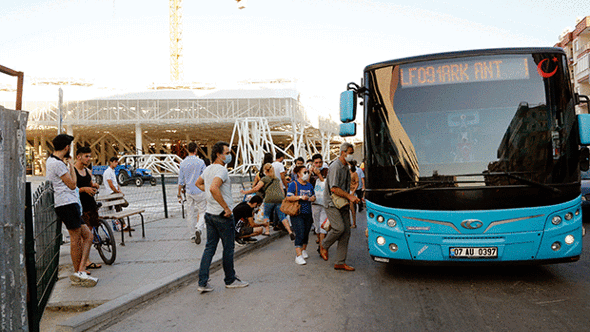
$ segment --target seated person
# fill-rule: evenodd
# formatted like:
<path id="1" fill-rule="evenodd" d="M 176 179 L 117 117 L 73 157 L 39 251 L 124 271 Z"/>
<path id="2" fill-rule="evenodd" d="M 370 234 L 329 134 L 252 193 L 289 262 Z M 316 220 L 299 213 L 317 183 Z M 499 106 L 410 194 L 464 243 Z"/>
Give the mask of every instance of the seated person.
<path id="1" fill-rule="evenodd" d="M 242 245 L 245 243 L 253 243 L 257 241 L 251 237 L 263 234 L 264 229 L 266 228 L 264 235 L 269 236 L 269 223 L 267 222 L 260 224 L 255 223 L 254 218 L 255 211 L 261 206 L 263 201 L 261 197 L 255 194 L 248 202 L 243 202 L 238 205 L 232 210 L 235 222 L 236 234 L 235 238 L 238 245 Z"/>

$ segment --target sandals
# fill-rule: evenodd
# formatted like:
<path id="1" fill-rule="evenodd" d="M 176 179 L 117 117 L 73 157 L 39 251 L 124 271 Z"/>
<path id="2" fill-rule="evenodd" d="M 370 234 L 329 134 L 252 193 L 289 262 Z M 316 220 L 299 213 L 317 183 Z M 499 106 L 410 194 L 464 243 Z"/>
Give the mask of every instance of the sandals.
<path id="1" fill-rule="evenodd" d="M 92 263 L 88 265 L 87 264 L 86 269 L 98 269 L 102 267 L 102 265 L 94 263 Z"/>

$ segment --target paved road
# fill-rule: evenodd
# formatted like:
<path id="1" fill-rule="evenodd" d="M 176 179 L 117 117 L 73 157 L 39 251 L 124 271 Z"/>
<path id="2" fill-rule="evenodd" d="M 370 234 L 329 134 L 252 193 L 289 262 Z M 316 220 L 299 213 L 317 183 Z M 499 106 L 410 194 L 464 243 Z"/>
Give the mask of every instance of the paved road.
<path id="1" fill-rule="evenodd" d="M 236 262 L 237 273 L 251 283 L 250 287 L 234 290 L 223 289 L 223 271 L 211 275 L 215 292 L 199 295 L 196 282 L 145 305 L 106 331 L 132 331 L 147 330 L 174 331 L 433 331 L 590 331 L 590 312 L 589 251 L 587 244 L 581 261 L 577 263 L 535 267 L 471 268 L 449 268 L 390 266 L 369 261 L 363 232 L 365 223 L 363 219 L 353 234 L 348 262 L 358 269 L 354 272 L 333 271 L 333 259 L 326 263 L 311 249 L 312 254 L 306 266 L 295 265 L 293 245 L 287 237 L 242 258 Z"/>

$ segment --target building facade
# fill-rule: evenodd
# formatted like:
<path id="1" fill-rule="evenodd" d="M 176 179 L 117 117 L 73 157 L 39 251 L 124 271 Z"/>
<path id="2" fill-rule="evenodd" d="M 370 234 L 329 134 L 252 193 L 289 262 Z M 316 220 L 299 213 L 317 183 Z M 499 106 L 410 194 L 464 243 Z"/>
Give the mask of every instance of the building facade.
<path id="1" fill-rule="evenodd" d="M 560 41 L 554 46 L 563 48 L 567 54 L 571 77 L 575 92 L 581 95 L 590 96 L 590 83 L 589 79 L 590 69 L 590 16 L 587 16 L 577 22 L 574 31 L 566 31 L 559 37 Z M 578 111 L 588 113 L 588 110 L 583 104 Z"/>

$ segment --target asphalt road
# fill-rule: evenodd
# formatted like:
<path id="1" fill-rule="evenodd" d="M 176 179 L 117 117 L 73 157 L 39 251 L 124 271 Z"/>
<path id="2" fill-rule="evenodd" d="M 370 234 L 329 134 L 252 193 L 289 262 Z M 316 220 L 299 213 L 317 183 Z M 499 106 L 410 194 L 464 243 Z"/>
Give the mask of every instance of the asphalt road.
<path id="1" fill-rule="evenodd" d="M 358 268 L 355 272 L 334 271 L 332 258 L 326 263 L 317 255 L 315 241 L 311 243 L 309 263 L 303 267 L 294 263 L 295 256 L 292 241 L 285 237 L 236 261 L 236 272 L 251 285 L 243 289 L 224 289 L 222 270 L 212 274 L 212 285 L 216 288 L 212 293 L 198 294 L 196 282 L 143 305 L 106 331 L 391 331 L 590 331 L 590 270 L 588 240 L 581 260 L 576 263 L 546 266 L 467 268 L 395 266 L 373 262 L 369 259 L 364 235 L 365 221 L 361 218 L 358 228 L 353 230 L 347 263 Z"/>

